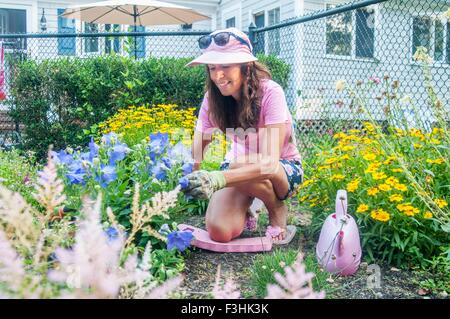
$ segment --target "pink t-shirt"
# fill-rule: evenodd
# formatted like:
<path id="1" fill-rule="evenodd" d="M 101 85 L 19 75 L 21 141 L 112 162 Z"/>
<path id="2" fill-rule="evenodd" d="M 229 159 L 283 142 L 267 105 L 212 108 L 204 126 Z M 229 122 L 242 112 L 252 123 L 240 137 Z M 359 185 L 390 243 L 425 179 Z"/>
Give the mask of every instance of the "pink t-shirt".
<path id="1" fill-rule="evenodd" d="M 258 129 L 267 125 L 285 123 L 286 127 L 286 133 L 280 159 L 293 159 L 302 160 L 295 144 L 295 136 L 292 129 L 292 117 L 288 109 L 284 92 L 280 85 L 271 80 L 263 80 L 261 84 L 262 94 L 261 108 Z M 259 151 L 257 133 L 251 133 L 251 129 L 246 131 L 245 138 L 239 138 L 235 133 L 227 134 L 227 138 L 233 141 L 230 151 L 226 154 L 225 159 L 230 161 L 238 156 L 246 154 L 255 153 Z M 208 114 L 208 97 L 206 92 L 200 110 L 196 126 L 196 130 L 205 133 L 211 133 L 217 126 Z"/>

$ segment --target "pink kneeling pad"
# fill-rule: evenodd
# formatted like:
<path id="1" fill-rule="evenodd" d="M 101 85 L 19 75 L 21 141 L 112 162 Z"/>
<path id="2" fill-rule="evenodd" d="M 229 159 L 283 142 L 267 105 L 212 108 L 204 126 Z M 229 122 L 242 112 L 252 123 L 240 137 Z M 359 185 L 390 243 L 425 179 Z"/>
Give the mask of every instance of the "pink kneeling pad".
<path id="1" fill-rule="evenodd" d="M 272 239 L 268 237 L 239 238 L 233 240 L 227 243 L 218 242 L 211 239 L 207 231 L 199 228 L 184 224 L 179 224 L 177 228 L 181 231 L 191 231 L 194 237 L 194 238 L 191 244 L 196 247 L 217 252 L 251 252 L 270 251 L 272 248 Z"/>

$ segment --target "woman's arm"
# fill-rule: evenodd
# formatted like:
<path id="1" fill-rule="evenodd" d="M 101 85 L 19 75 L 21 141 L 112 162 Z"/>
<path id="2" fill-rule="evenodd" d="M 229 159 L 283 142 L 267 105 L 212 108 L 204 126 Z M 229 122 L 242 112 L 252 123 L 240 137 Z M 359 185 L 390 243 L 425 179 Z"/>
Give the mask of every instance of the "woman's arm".
<path id="1" fill-rule="evenodd" d="M 243 182 L 249 182 L 258 181 L 271 178 L 276 173 L 278 169 L 282 169 L 280 166 L 279 161 L 286 134 L 286 125 L 282 123 L 268 125 L 263 128 L 260 128 L 259 139 L 260 150 L 256 160 L 250 164 L 242 163 L 242 160 L 236 165 L 241 167 L 239 167 L 229 170 L 223 172 L 226 180 L 226 186 L 234 186 Z"/>
<path id="2" fill-rule="evenodd" d="M 193 171 L 198 170 L 203 160 L 203 155 L 205 154 L 207 147 L 211 142 L 211 134 L 209 134 L 203 133 L 197 130 L 194 133 L 194 137 L 192 147 L 192 154 L 194 161 Z"/>

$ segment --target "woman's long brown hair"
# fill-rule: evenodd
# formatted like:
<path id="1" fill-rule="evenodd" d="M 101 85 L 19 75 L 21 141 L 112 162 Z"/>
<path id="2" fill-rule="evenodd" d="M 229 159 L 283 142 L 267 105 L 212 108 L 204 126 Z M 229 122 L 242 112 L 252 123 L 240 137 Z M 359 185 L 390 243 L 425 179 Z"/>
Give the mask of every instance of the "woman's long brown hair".
<path id="1" fill-rule="evenodd" d="M 240 103 L 237 103 L 235 99 L 231 96 L 223 96 L 213 81 L 211 80 L 208 66 L 206 66 L 207 72 L 207 78 L 206 89 L 208 93 L 209 105 L 209 114 L 222 132 L 226 132 L 226 128 L 242 128 L 245 130 L 252 127 L 256 128 L 259 120 L 261 103 L 261 95 L 260 88 L 262 79 L 272 79 L 271 74 L 265 65 L 257 62 L 246 63 L 241 65 L 241 73 L 243 80 L 241 91 Z"/>

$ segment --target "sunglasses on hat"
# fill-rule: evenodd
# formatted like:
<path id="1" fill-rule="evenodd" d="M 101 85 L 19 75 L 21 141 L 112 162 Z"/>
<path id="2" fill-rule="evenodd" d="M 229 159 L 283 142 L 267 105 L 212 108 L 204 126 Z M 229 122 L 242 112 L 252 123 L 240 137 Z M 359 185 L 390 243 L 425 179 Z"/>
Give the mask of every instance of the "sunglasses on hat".
<path id="1" fill-rule="evenodd" d="M 220 32 L 213 35 L 207 35 L 200 37 L 198 41 L 200 49 L 205 49 L 209 47 L 209 46 L 212 42 L 214 39 L 215 44 L 219 46 L 224 46 L 229 42 L 230 38 L 230 36 L 232 36 L 242 43 L 248 46 L 251 51 L 251 49 L 249 43 L 241 37 L 231 32 Z"/>

